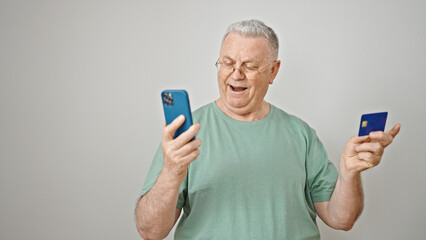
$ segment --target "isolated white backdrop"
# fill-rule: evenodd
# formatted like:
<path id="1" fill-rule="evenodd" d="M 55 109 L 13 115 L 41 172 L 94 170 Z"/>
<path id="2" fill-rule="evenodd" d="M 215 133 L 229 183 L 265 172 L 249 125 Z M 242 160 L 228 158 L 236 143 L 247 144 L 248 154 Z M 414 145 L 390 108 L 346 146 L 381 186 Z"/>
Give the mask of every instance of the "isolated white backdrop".
<path id="1" fill-rule="evenodd" d="M 34 1 L 0 0 L 0 239 L 139 239 L 133 217 L 133 210 L 154 153 L 160 141 L 163 121 L 160 91 L 167 88 L 187 89 L 193 110 L 218 98 L 214 63 L 217 59 L 222 35 L 229 24 L 239 20 L 257 18 L 274 28 L 279 36 L 281 46 L 279 56 L 283 63 L 274 85 L 270 89 L 267 100 L 290 113 L 300 117 L 314 127 L 328 150 L 330 159 L 337 165 L 342 148 L 350 136 L 357 133 L 360 115 L 367 112 L 389 111 L 388 128 L 397 122 L 403 123 L 401 133 L 390 148 L 386 150 L 382 165 L 363 174 L 366 198 L 364 212 L 351 232 L 334 231 L 319 221 L 323 239 L 423 239 L 426 235 L 426 190 L 424 186 L 426 163 L 425 136 L 426 108 L 426 4 L 425 0 L 331 1 L 110 1 Z"/>

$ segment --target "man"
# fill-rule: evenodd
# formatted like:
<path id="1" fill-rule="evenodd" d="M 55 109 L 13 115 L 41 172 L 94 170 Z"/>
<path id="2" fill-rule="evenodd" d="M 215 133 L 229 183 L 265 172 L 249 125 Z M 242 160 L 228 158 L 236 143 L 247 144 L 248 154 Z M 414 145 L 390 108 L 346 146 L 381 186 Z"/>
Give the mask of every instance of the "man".
<path id="1" fill-rule="evenodd" d="M 186 120 L 181 116 L 164 128 L 162 143 L 153 161 L 136 208 L 136 222 L 139 233 L 145 239 L 161 239 L 167 236 L 184 209 L 182 217 L 176 229 L 175 239 L 320 239 L 316 219 L 317 214 L 330 228 L 350 230 L 363 209 L 363 196 L 360 173 L 379 164 L 385 147 L 390 144 L 399 131 L 400 125 L 396 125 L 388 132 L 374 132 L 367 136 L 350 138 L 342 153 L 339 172 L 328 159 L 323 146 L 313 130 L 306 123 L 268 103 L 264 99 L 269 86 L 274 80 L 280 67 L 278 56 L 278 40 L 273 30 L 260 21 L 250 20 L 232 24 L 224 36 L 217 65 L 218 71 L 219 99 L 193 112 L 195 125 L 174 140 L 173 134 Z"/>

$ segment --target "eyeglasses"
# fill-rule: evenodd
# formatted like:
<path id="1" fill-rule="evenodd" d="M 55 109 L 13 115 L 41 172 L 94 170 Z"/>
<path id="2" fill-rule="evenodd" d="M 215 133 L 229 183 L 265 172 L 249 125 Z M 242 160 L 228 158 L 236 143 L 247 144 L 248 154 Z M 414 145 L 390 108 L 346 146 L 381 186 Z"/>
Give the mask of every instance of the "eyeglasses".
<path id="1" fill-rule="evenodd" d="M 218 72 L 222 72 L 223 74 L 227 75 L 232 73 L 237 69 L 245 75 L 248 75 L 257 73 L 261 73 L 271 64 L 276 61 L 272 62 L 260 67 L 256 66 L 252 66 L 250 65 L 244 64 L 238 68 L 235 67 L 235 63 L 230 63 L 218 60 L 215 64 L 216 67 Z"/>

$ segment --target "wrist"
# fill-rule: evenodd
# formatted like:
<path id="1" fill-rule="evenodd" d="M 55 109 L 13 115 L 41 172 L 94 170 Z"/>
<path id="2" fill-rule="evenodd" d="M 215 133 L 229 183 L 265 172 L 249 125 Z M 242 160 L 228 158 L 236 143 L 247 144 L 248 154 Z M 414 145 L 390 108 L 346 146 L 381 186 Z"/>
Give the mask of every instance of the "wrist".
<path id="1" fill-rule="evenodd" d="M 340 164 L 340 177 L 344 179 L 342 180 L 349 179 L 359 178 L 362 172 L 355 167 L 351 167 L 351 164 L 348 164 L 348 162 L 346 159 L 342 158 Z"/>
<path id="2" fill-rule="evenodd" d="M 160 177 L 164 185 L 168 186 L 173 189 L 178 188 L 178 190 L 180 186 L 184 180 L 186 176 L 186 174 L 177 174 L 173 171 L 168 170 L 167 168 L 163 168 L 158 178 L 160 179 Z"/>

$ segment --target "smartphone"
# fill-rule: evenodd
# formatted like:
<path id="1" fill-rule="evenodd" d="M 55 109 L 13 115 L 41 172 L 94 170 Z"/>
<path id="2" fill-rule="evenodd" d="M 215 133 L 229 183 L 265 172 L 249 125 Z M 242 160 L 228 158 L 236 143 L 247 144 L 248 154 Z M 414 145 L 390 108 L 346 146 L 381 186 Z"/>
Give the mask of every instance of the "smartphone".
<path id="1" fill-rule="evenodd" d="M 193 125 L 192 117 L 189 100 L 188 93 L 184 90 L 165 90 L 161 92 L 161 96 L 163 105 L 164 113 L 166 121 L 166 125 L 168 125 L 179 116 L 184 114 L 185 118 L 185 121 L 181 127 L 174 133 L 174 138 L 178 137 L 181 133 L 185 132 L 187 129 Z"/>
<path id="2" fill-rule="evenodd" d="M 360 125 L 359 132 L 358 136 L 364 136 L 369 134 L 370 132 L 375 131 L 384 131 L 387 118 L 388 114 L 388 112 L 378 112 L 380 113 L 376 113 L 364 114 L 362 115 Z"/>

